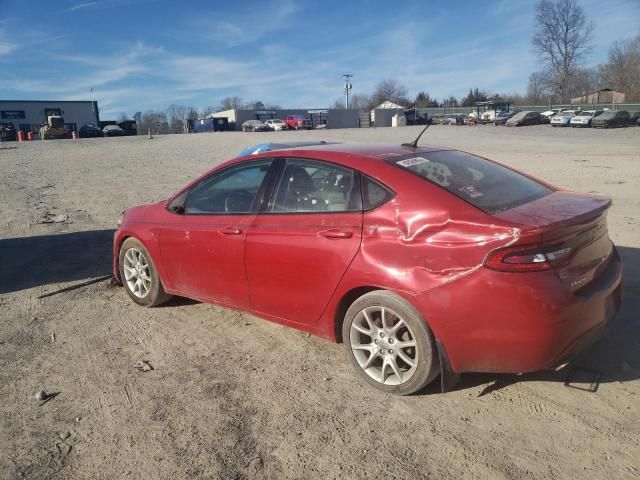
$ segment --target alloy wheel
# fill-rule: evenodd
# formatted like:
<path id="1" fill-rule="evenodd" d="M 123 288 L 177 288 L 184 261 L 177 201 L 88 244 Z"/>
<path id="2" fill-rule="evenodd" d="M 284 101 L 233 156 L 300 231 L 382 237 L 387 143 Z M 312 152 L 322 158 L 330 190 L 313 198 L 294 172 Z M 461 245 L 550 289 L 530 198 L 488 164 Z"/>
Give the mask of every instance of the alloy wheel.
<path id="1" fill-rule="evenodd" d="M 402 385 L 411 379 L 415 372 L 418 364 L 418 352 L 416 338 L 410 327 L 402 317 L 387 307 L 379 306 L 371 306 L 363 309 L 355 315 L 351 325 L 349 339 L 352 352 L 355 359 L 364 372 L 374 380 L 384 385 Z"/>
<path id="2" fill-rule="evenodd" d="M 123 267 L 125 280 L 130 291 L 138 298 L 145 298 L 149 293 L 151 289 L 151 274 L 149 264 L 144 254 L 139 250 L 135 248 L 130 248 L 125 252 Z"/>

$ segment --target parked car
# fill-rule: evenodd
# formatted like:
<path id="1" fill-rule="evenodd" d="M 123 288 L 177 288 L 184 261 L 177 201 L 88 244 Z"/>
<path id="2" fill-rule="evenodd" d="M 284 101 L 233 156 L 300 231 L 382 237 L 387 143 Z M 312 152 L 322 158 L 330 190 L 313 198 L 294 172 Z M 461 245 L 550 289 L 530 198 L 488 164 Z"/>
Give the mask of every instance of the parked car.
<path id="1" fill-rule="evenodd" d="M 560 112 L 560 109 L 551 109 L 540 113 L 541 115 L 541 121 L 540 123 L 546 124 L 550 123 L 551 117 L 552 117 L 559 112 Z"/>
<path id="2" fill-rule="evenodd" d="M 78 130 L 79 138 L 89 138 L 102 137 L 104 136 L 103 132 L 100 128 L 93 124 L 85 124 Z"/>
<path id="3" fill-rule="evenodd" d="M 103 128 L 103 133 L 105 137 L 115 137 L 124 136 L 128 135 L 126 133 L 123 129 L 116 125 L 108 125 Z"/>
<path id="4" fill-rule="evenodd" d="M 581 111 L 576 113 L 576 115 L 571 118 L 570 123 L 570 127 L 590 127 L 592 122 L 593 118 L 601 114 L 604 110 L 590 110 L 586 111 Z"/>
<path id="5" fill-rule="evenodd" d="M 307 118 L 301 115 L 287 115 L 285 122 L 287 124 L 288 128 L 296 130 L 301 129 L 311 129 L 312 125 L 311 121 Z"/>
<path id="6" fill-rule="evenodd" d="M 230 160 L 203 175 L 164 201 L 128 209 L 119 220 L 113 247 L 114 274 L 133 302 L 145 307 L 159 306 L 175 294 L 240 310 L 344 344 L 348 361 L 363 380 L 387 393 L 409 394 L 420 390 L 441 373 L 448 380 L 463 372 L 528 372 L 553 367 L 597 339 L 620 305 L 621 267 L 619 256 L 607 233 L 606 214 L 612 202 L 606 197 L 570 192 L 475 155 L 441 147 L 386 145 L 345 145 L 335 144 L 270 151 Z M 231 330 L 227 335 L 251 335 Z"/>
<path id="7" fill-rule="evenodd" d="M 246 120 L 242 125 L 242 132 L 260 132 L 269 131 L 272 129 L 263 122 L 259 120 Z"/>
<path id="8" fill-rule="evenodd" d="M 506 121 L 513 117 L 515 114 L 519 113 L 519 110 L 513 110 L 515 111 L 505 112 L 501 112 L 495 119 L 493 123 L 496 126 L 502 125 L 503 127 L 506 123 Z"/>
<path id="9" fill-rule="evenodd" d="M 513 127 L 535 125 L 540 124 L 540 113 L 535 111 L 523 111 L 516 114 L 505 122 L 506 127 Z"/>
<path id="10" fill-rule="evenodd" d="M 17 141 L 17 132 L 13 123 L 9 122 L 0 122 L 0 139 L 3 141 Z"/>
<path id="11" fill-rule="evenodd" d="M 270 129 L 275 131 L 286 130 L 288 129 L 287 125 L 283 120 L 279 119 L 270 119 L 265 122 L 266 125 L 270 127 Z"/>
<path id="12" fill-rule="evenodd" d="M 550 118 L 550 123 L 553 128 L 559 126 L 562 127 L 566 127 L 570 126 L 570 122 L 573 117 L 575 113 L 573 110 L 564 110 L 566 111 L 559 112 Z"/>
<path id="13" fill-rule="evenodd" d="M 640 123 L 638 123 L 640 120 L 640 111 L 632 111 L 634 112 L 629 112 L 629 119 L 628 123 L 630 126 L 634 126 Z"/>
<path id="14" fill-rule="evenodd" d="M 627 126 L 629 121 L 629 112 L 622 110 L 607 110 L 592 120 L 591 128 L 607 128 L 620 127 Z"/>

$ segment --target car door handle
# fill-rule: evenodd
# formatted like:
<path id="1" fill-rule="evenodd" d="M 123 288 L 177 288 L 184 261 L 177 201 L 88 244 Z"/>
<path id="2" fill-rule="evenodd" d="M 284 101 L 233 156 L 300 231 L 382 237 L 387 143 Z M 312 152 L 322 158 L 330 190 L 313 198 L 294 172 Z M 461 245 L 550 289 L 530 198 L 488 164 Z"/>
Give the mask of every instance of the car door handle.
<path id="1" fill-rule="evenodd" d="M 238 235 L 242 233 L 242 229 L 232 226 L 229 226 L 219 229 L 219 233 L 226 235 Z"/>
<path id="2" fill-rule="evenodd" d="M 318 232 L 318 235 L 331 239 L 347 239 L 352 237 L 353 233 L 352 231 L 336 229 L 329 229 L 322 231 Z"/>

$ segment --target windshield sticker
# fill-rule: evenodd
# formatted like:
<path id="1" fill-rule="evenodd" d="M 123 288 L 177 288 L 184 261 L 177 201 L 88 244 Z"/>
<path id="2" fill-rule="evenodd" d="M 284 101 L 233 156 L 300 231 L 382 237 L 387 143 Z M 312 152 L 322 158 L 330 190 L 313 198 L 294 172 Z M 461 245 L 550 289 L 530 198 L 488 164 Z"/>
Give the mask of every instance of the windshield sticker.
<path id="1" fill-rule="evenodd" d="M 405 167 L 409 167 L 424 163 L 426 163 L 430 162 L 430 160 L 423 157 L 413 157 L 411 158 L 406 159 L 396 162 L 400 165 Z"/>
<path id="2" fill-rule="evenodd" d="M 483 193 L 477 191 L 474 186 L 470 185 L 465 185 L 467 186 L 462 186 L 458 188 L 459 191 L 466 194 L 467 195 L 472 198 L 476 198 L 480 197 L 484 195 Z"/>

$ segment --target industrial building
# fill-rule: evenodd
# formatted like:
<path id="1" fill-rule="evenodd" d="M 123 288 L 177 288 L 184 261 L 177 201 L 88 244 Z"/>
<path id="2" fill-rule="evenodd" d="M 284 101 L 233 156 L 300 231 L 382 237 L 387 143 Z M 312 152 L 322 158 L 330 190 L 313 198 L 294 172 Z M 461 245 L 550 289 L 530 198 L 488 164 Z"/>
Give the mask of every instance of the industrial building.
<path id="1" fill-rule="evenodd" d="M 263 110 L 239 109 L 229 109 L 212 114 L 212 118 L 227 118 L 229 130 L 236 130 L 240 131 L 244 122 L 248 120 L 258 120 L 265 121 L 271 119 L 285 119 L 289 115 L 301 115 L 310 119 L 314 128 L 321 126 L 328 128 L 356 128 L 360 127 L 360 110 L 356 109 L 285 109 Z"/>
<path id="2" fill-rule="evenodd" d="M 69 134 L 73 131 L 88 123 L 98 125 L 100 121 L 97 101 L 50 101 L 28 100 L 0 100 L 0 124 L 12 123 L 16 131 L 31 132 L 38 134 L 41 124 L 46 121 L 48 116 L 60 116 L 64 118 L 66 130 Z"/>
<path id="3" fill-rule="evenodd" d="M 571 104 L 589 104 L 624 103 L 625 99 L 625 94 L 609 88 L 605 88 L 586 93 L 585 94 L 571 99 Z"/>

